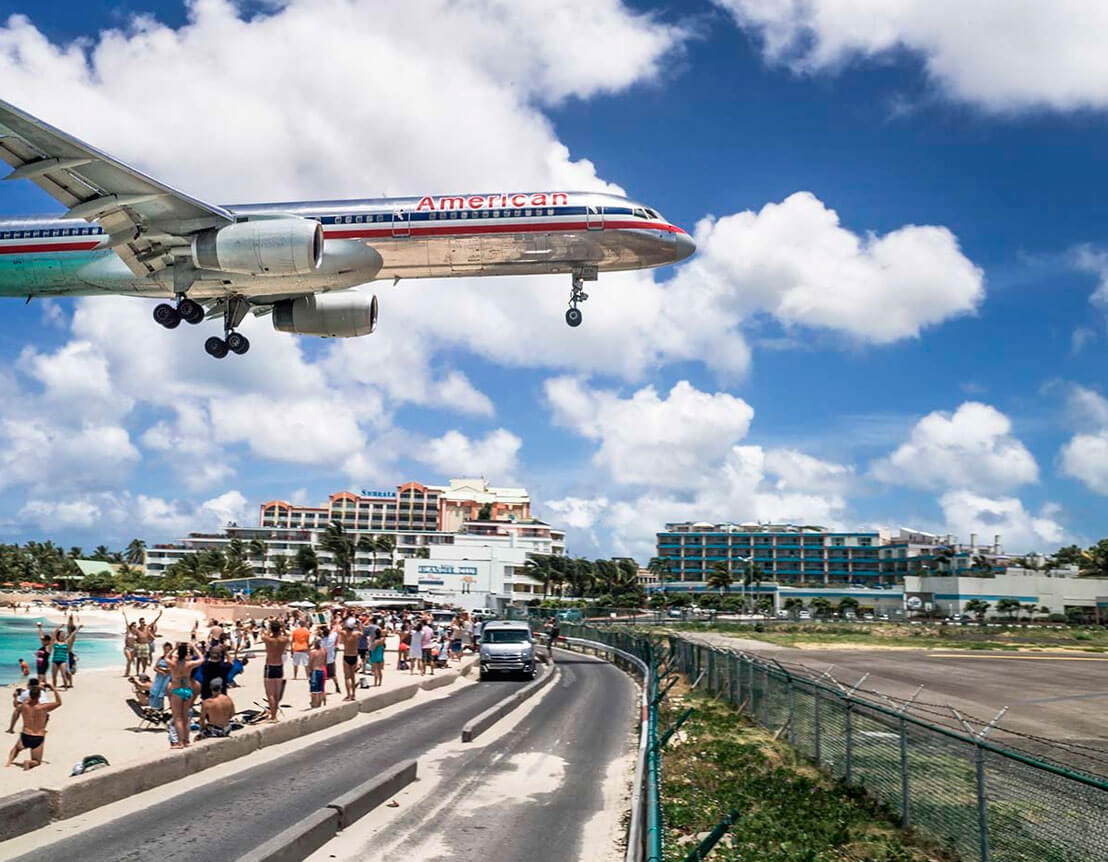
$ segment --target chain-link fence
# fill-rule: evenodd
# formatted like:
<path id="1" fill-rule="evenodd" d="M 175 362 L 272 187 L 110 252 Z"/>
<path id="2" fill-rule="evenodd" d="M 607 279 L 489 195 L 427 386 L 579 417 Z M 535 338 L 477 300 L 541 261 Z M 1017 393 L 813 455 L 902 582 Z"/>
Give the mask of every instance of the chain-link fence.
<path id="1" fill-rule="evenodd" d="M 898 814 L 905 825 L 914 825 L 957 851 L 963 859 L 984 862 L 1084 862 L 1108 859 L 1108 783 L 988 742 L 986 728 L 965 727 L 962 732 L 909 715 L 906 709 L 870 701 L 828 679 L 805 675 L 755 656 L 670 637 L 667 643 L 679 669 L 702 689 L 745 710 L 765 727 L 778 732 L 828 772 L 868 792 Z"/>

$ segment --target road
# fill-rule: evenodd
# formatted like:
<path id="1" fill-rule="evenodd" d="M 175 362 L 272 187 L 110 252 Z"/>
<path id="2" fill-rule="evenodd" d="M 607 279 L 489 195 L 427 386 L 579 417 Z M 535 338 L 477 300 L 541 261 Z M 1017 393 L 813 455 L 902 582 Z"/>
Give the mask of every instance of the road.
<path id="1" fill-rule="evenodd" d="M 135 862 L 213 859 L 234 860 L 320 807 L 403 759 L 424 757 L 428 752 L 458 750 L 440 762 L 445 790 L 420 811 L 405 811 L 387 837 L 404 835 L 404 859 L 440 858 L 412 852 L 413 834 L 435 832 L 451 849 L 443 858 L 576 860 L 584 839 L 584 822 L 605 808 L 603 789 L 606 767 L 625 751 L 635 711 L 634 685 L 621 671 L 604 663 L 565 653 L 560 677 L 515 729 L 484 745 L 479 741 L 464 749 L 459 741 L 461 726 L 524 683 L 496 679 L 467 687 L 447 697 L 416 703 L 403 711 L 208 784 L 199 775 L 196 790 L 38 848 L 17 860 L 31 862 L 70 858 L 90 862 Z M 541 786 L 550 770 L 557 772 L 558 797 L 528 796 L 528 785 Z M 490 790 L 490 808 L 474 806 Z M 435 815 L 442 799 L 455 800 Z"/>
<path id="2" fill-rule="evenodd" d="M 479 859 L 483 862 L 516 862 L 529 859 L 556 862 L 614 859 L 610 825 L 619 831 L 627 773 L 632 769 L 636 725 L 636 688 L 627 675 L 604 661 L 556 650 L 556 663 L 561 675 L 538 705 L 503 736 L 489 745 L 451 746 L 432 767 L 433 776 L 421 799 L 403 805 L 398 815 L 362 827 L 358 824 L 319 851 L 311 859 L 403 859 L 433 862 L 440 860 Z M 611 824 L 589 823 L 598 815 L 607 814 Z"/>

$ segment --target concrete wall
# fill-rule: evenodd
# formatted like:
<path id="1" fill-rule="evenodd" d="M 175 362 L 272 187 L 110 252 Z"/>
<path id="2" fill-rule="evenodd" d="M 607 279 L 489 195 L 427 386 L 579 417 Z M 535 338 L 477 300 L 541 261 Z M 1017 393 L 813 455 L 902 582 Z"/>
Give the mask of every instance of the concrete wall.
<path id="1" fill-rule="evenodd" d="M 1052 613 L 1064 613 L 1067 606 L 1096 607 L 1098 597 L 1108 596 L 1108 579 L 1053 578 L 1040 575 L 1015 575 L 1007 574 L 989 578 L 947 577 L 923 577 L 909 576 L 905 578 L 905 591 L 910 592 L 928 592 L 933 594 L 937 609 L 946 613 L 963 613 L 966 603 L 974 599 L 982 599 L 991 603 L 990 614 L 995 613 L 997 603 L 1000 599 L 1013 598 L 1024 604 L 1034 604 L 1037 608 L 1045 606 Z"/>

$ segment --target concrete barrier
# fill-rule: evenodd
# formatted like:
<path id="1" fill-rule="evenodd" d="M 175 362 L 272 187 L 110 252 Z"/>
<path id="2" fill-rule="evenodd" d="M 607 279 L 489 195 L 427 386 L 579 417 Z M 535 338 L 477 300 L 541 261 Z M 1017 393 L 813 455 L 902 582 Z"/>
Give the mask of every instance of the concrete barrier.
<path id="1" fill-rule="evenodd" d="M 339 829 L 345 829 L 416 779 L 418 765 L 416 760 L 409 760 L 396 765 L 371 781 L 366 782 L 331 802 L 328 807 L 337 810 L 339 817 Z"/>
<path id="2" fill-rule="evenodd" d="M 367 713 L 375 711 L 411 698 L 421 690 L 421 686 L 417 681 L 394 689 L 375 693 L 359 702 L 360 712 Z"/>
<path id="3" fill-rule="evenodd" d="M 555 671 L 552 667 L 543 672 L 541 677 L 523 688 L 508 698 L 484 712 L 463 727 L 461 737 L 463 743 L 470 742 L 533 695 L 553 679 Z"/>
<path id="4" fill-rule="evenodd" d="M 420 684 L 421 688 L 425 690 L 433 690 L 453 683 L 459 678 L 460 674 L 453 671 L 444 671 L 436 675 L 424 679 Z"/>
<path id="5" fill-rule="evenodd" d="M 337 835 L 339 827 L 339 813 L 335 808 L 327 807 L 312 812 L 294 826 L 282 832 L 252 851 L 240 857 L 236 862 L 301 862 Z"/>
<path id="6" fill-rule="evenodd" d="M 45 792 L 40 790 L 28 790 L 0 798 L 0 842 L 46 826 L 51 818 L 50 796 Z"/>

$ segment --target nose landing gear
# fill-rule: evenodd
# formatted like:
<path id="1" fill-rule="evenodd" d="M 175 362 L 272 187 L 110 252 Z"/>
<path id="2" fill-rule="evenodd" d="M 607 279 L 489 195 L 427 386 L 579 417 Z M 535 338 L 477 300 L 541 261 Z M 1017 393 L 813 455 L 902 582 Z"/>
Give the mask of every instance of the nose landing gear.
<path id="1" fill-rule="evenodd" d="M 581 311 L 577 306 L 579 302 L 583 302 L 588 299 L 588 295 L 583 289 L 583 282 L 587 280 L 592 281 L 597 280 L 597 267 L 585 267 L 572 272 L 572 283 L 569 302 L 570 306 L 565 315 L 566 323 L 571 327 L 577 327 L 582 323 L 583 315 Z"/>

